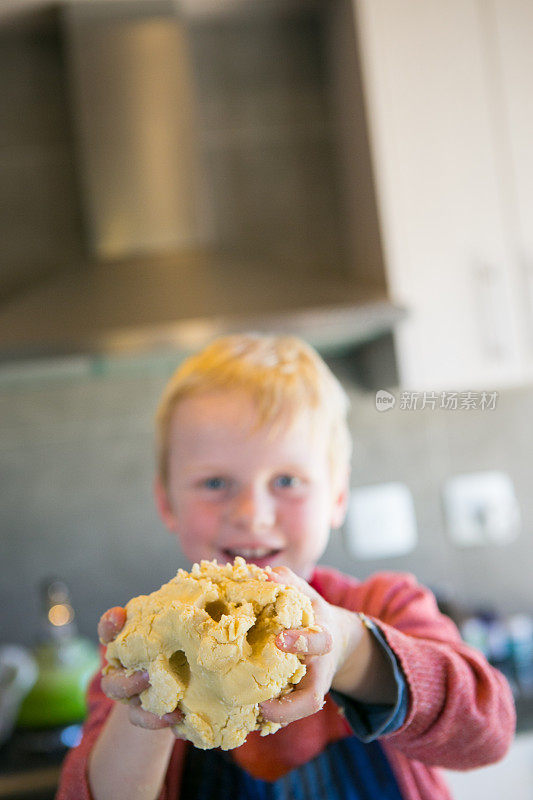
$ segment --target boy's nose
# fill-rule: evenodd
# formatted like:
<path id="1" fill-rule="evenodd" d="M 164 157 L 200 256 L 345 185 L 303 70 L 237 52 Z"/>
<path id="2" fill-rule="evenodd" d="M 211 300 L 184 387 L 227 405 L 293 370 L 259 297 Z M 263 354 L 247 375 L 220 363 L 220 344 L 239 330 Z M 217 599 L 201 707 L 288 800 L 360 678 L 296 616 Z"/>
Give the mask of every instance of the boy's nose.
<path id="1" fill-rule="evenodd" d="M 236 497 L 231 509 L 231 520 L 233 524 L 242 527 L 246 527 L 249 531 L 258 532 L 263 530 L 267 530 L 275 523 L 275 515 L 274 502 L 265 489 L 250 487 L 241 491 Z"/>

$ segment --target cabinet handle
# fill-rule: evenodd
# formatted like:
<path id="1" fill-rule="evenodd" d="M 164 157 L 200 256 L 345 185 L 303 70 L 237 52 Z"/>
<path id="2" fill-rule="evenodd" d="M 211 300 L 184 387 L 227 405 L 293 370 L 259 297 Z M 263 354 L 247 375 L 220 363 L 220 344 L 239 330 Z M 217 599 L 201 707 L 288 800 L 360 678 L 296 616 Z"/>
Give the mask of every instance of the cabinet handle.
<path id="1" fill-rule="evenodd" d="M 525 326 L 525 335 L 527 336 L 528 348 L 533 350 L 533 263 L 523 253 L 519 259 L 519 267 L 521 275 L 521 282 L 523 291 L 522 296 L 524 312 Z"/>
<path id="2" fill-rule="evenodd" d="M 500 275 L 495 267 L 486 263 L 478 263 L 474 269 L 474 277 L 476 289 L 475 293 L 481 346 L 487 357 L 495 361 L 500 361 L 505 358 L 507 351 L 507 339 L 505 322 L 503 316 L 503 298 Z"/>

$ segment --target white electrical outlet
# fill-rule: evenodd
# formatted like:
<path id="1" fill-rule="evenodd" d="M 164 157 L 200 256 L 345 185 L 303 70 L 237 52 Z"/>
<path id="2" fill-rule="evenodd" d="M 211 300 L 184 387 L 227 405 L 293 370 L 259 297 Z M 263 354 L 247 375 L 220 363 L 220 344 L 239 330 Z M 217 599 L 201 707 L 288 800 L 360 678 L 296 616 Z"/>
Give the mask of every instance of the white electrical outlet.
<path id="1" fill-rule="evenodd" d="M 464 547 L 488 544 L 505 544 L 516 538 L 520 529 L 520 510 L 511 479 L 506 473 L 499 471 L 486 471 L 455 476 L 446 482 L 443 489 L 443 497 L 448 533 L 454 544 Z"/>
<path id="2" fill-rule="evenodd" d="M 351 490 L 344 530 L 346 546 L 350 554 L 359 559 L 371 559 L 403 555 L 409 552 L 415 547 L 417 540 L 417 530 L 413 499 L 408 487 L 400 483 L 386 483 Z"/>

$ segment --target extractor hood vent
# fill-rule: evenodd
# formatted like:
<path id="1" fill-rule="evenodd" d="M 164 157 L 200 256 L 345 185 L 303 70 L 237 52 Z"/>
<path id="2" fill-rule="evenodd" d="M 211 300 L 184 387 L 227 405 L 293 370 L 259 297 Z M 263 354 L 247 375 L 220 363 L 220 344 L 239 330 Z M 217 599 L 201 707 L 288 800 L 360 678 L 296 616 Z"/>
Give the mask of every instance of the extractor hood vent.
<path id="1" fill-rule="evenodd" d="M 340 235 L 329 234 L 330 245 L 320 251 L 312 240 L 307 250 L 291 243 L 291 230 L 304 241 L 295 204 L 296 222 L 282 234 L 279 224 L 272 227 L 260 201 L 263 183 L 250 181 L 245 165 L 260 162 L 252 147 L 257 131 L 254 120 L 223 132 L 234 151 L 224 160 L 212 150 L 213 128 L 209 129 L 209 102 L 202 104 L 201 82 L 194 71 L 205 66 L 205 45 L 216 40 L 215 22 L 180 19 L 174 3 L 157 0 L 93 2 L 78 1 L 64 7 L 63 25 L 82 208 L 88 259 L 24 292 L 0 309 L 0 354 L 4 360 L 58 355 L 147 353 L 169 349 L 189 351 L 220 333 L 244 329 L 283 331 L 301 335 L 320 348 L 332 350 L 370 340 L 389 330 L 402 314 L 387 301 L 382 270 L 361 281 Z M 249 46 L 248 59 L 257 57 L 256 71 L 243 69 L 236 79 L 254 81 L 260 64 L 275 66 L 271 95 L 278 98 L 271 108 L 279 115 L 274 122 L 263 112 L 268 151 L 293 154 L 279 195 L 284 202 L 297 182 L 299 163 L 314 177 L 309 153 L 333 153 L 328 104 L 319 102 L 328 80 L 317 72 L 323 56 L 310 59 L 310 41 L 322 41 L 324 12 L 304 5 L 296 16 L 292 5 L 288 22 L 272 24 L 265 40 L 289 56 L 295 35 L 303 48 L 298 67 L 288 61 L 285 73 L 273 59 L 259 57 Z M 239 214 L 228 225 L 220 224 L 220 209 L 234 201 L 231 191 L 221 198 L 213 163 L 234 166 L 232 178 L 236 193 L 244 185 L 257 203 L 261 245 L 224 237 Z M 245 42 L 260 29 L 249 13 L 244 22 L 218 21 L 224 42 Z M 316 176 L 330 178 L 334 171 L 325 161 L 316 167 Z M 323 222 L 318 213 L 307 226 L 310 237 Z M 204 56 L 194 58 L 194 41 L 203 41 Z M 284 79 L 304 82 L 301 90 L 280 84 Z M 310 205 L 319 191 L 318 184 L 306 194 Z M 378 238 L 370 221 L 366 223 L 370 238 Z M 211 66 L 210 81 L 217 83 L 217 69 Z M 316 92 L 310 79 L 324 81 Z M 306 143 L 300 156 L 298 136 Z M 294 110 L 290 105 L 290 97 L 299 99 Z M 279 97 L 286 103 L 283 117 Z"/>

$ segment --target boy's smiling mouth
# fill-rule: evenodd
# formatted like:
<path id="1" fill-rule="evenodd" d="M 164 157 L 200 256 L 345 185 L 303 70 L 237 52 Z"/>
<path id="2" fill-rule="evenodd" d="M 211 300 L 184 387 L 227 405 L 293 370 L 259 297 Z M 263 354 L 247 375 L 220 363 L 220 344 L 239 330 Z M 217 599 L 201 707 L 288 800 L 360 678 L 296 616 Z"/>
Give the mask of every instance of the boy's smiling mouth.
<path id="1" fill-rule="evenodd" d="M 246 547 L 242 546 L 237 548 L 224 548 L 220 551 L 232 562 L 237 555 L 243 557 L 246 561 L 251 562 L 259 566 L 266 566 L 274 558 L 282 552 L 281 548 L 253 547 Z"/>

